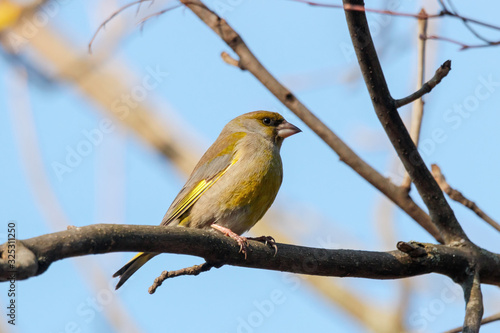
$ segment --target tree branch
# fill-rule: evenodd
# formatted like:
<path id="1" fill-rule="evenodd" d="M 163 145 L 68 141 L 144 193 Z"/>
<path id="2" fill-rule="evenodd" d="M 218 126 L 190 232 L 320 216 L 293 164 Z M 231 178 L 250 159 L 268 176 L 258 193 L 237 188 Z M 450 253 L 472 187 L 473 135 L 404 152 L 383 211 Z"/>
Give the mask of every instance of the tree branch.
<path id="1" fill-rule="evenodd" d="M 398 99 L 394 101 L 396 107 L 398 108 L 410 103 L 420 98 L 424 95 L 432 91 L 435 86 L 440 83 L 443 78 L 446 77 L 451 69 L 451 60 L 447 60 L 437 69 L 434 76 L 428 81 L 424 84 L 415 92 L 408 96 L 401 99 Z"/>
<path id="2" fill-rule="evenodd" d="M 468 249 L 442 245 L 414 243 L 408 248 L 421 247 L 425 252 L 419 250 L 417 255 L 409 255 L 399 250 L 384 252 L 349 250 L 332 250 L 282 244 L 277 244 L 279 250 L 276 256 L 273 248 L 256 241 L 249 241 L 249 252 L 247 260 L 239 252 L 239 245 L 232 239 L 214 231 L 177 227 L 104 224 L 97 224 L 44 235 L 16 242 L 16 280 L 22 280 L 44 273 L 53 262 L 70 257 L 123 251 L 184 254 L 202 257 L 207 263 L 212 263 L 313 275 L 345 277 L 358 277 L 374 279 L 395 279 L 409 277 L 433 272 L 450 276 L 456 281 L 465 280 L 472 254 L 481 269 L 478 273 L 483 283 L 500 285 L 500 256 L 485 250 L 473 255 Z M 8 266 L 7 242 L 0 247 L 0 280 L 5 281 L 9 280 L 12 274 Z"/>
<path id="3" fill-rule="evenodd" d="M 179 0 L 184 4 L 221 38 L 239 56 L 238 67 L 249 71 L 273 94 L 289 109 L 295 114 L 329 146 L 339 155 L 340 159 L 402 209 L 434 237 L 438 242 L 443 242 L 442 236 L 427 214 L 410 198 L 406 192 L 388 180 L 363 160 L 330 129 L 319 119 L 284 86 L 275 78 L 267 70 L 259 61 L 240 37 L 225 20 L 221 18 L 198 0 Z"/>
<path id="4" fill-rule="evenodd" d="M 438 13 L 434 14 L 425 14 L 425 16 L 421 13 L 416 14 L 377 9 L 365 8 L 364 4 L 355 5 L 349 4 L 344 3 L 343 5 L 319 3 L 317 2 L 301 0 L 291 0 L 293 1 L 307 4 L 312 6 L 316 6 L 342 9 L 346 10 L 368 12 L 393 16 L 397 16 L 404 17 L 420 19 L 423 18 L 429 19 L 440 18 L 444 16 L 454 17 L 460 20 L 465 23 L 472 23 L 488 28 L 495 30 L 500 30 L 500 26 L 487 23 L 482 21 L 459 15 L 457 13 L 453 13 L 446 8 L 442 8 L 444 9 Z"/>
<path id="5" fill-rule="evenodd" d="M 500 225 L 488 215 L 477 206 L 476 203 L 468 199 L 459 191 L 451 187 L 446 180 L 440 169 L 438 165 L 432 163 L 431 167 L 432 173 L 437 182 L 440 187 L 451 199 L 460 203 L 466 207 L 470 209 L 475 213 L 482 219 L 489 224 L 498 231 L 500 231 Z"/>
<path id="6" fill-rule="evenodd" d="M 500 313 L 499 313 L 486 317 L 482 320 L 481 321 L 481 325 L 483 325 L 500 320 Z M 462 332 L 463 328 L 463 326 L 462 326 L 452 329 L 445 332 L 443 333 L 458 333 Z"/>
<path id="7" fill-rule="evenodd" d="M 483 302 L 481 290 L 481 282 L 477 271 L 467 279 L 463 285 L 464 295 L 466 303 L 466 313 L 463 328 L 463 333 L 475 333 L 479 332 L 481 324 L 481 320 L 483 315 Z"/>
<path id="8" fill-rule="evenodd" d="M 371 98 L 376 113 L 398 155 L 411 178 L 430 213 L 431 220 L 438 229 L 446 244 L 469 241 L 446 200 L 443 193 L 427 168 L 400 117 L 393 99 L 388 88 L 369 30 L 365 12 L 345 10 L 347 22 L 353 44 L 363 76 Z M 343 4 L 354 5 L 364 5 L 362 0 L 343 0 Z"/>
<path id="9" fill-rule="evenodd" d="M 171 278 L 188 275 L 195 276 L 199 275 L 200 273 L 208 271 L 215 266 L 212 264 L 205 262 L 205 263 L 173 271 L 163 271 L 160 276 L 155 279 L 153 284 L 148 290 L 149 294 L 154 294 L 157 288 L 162 285 L 163 282 L 168 279 Z"/>
<path id="10" fill-rule="evenodd" d="M 418 18 L 418 24 L 417 59 L 417 92 L 422 91 L 424 83 L 425 75 L 426 45 L 426 41 L 428 21 L 426 18 Z M 422 97 L 423 93 L 420 96 L 415 93 L 409 96 L 419 96 L 413 99 L 408 99 L 408 102 L 416 101 L 415 102 L 412 107 L 410 130 L 410 135 L 416 146 L 418 146 L 422 122 L 423 118 L 424 104 Z M 406 171 L 401 186 L 409 192 L 411 188 L 411 179 L 408 173 Z M 419 13 L 425 16 L 426 12 L 423 7 Z M 398 107 L 398 101 L 396 101 L 396 107 Z"/>

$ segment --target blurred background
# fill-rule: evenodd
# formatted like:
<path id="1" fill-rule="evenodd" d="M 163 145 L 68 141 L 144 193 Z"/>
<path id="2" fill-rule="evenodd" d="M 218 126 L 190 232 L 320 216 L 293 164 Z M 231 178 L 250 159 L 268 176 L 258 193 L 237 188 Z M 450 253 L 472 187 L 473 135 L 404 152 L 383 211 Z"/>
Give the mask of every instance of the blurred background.
<path id="1" fill-rule="evenodd" d="M 157 225 L 197 161 L 229 120 L 245 112 L 262 109 L 276 111 L 304 131 L 283 144 L 284 182 L 273 208 L 252 231 L 253 235 L 271 234 L 280 242 L 335 249 L 394 250 L 397 240 L 433 242 L 432 237 L 341 161 L 322 141 L 248 73 L 225 63 L 219 54 L 232 51 L 186 7 L 175 8 L 142 24 L 143 19 L 161 10 L 180 6 L 176 1 L 156 1 L 130 7 L 112 19 L 97 34 L 90 53 L 87 46 L 102 23 L 129 1 L 50 1 L 44 2 L 0 0 L 0 141 L 1 145 L 0 242 L 6 242 L 8 221 L 15 221 L 19 240 L 96 222 Z M 0 332 L 294 332 L 439 332 L 461 325 L 465 311 L 462 290 L 449 279 L 436 274 L 396 281 L 314 277 L 226 266 L 195 277 L 182 277 L 167 281 L 151 296 L 146 289 L 163 270 L 172 270 L 203 262 L 201 258 L 164 254 L 153 259 L 117 292 L 111 275 L 132 257 L 133 253 L 115 253 L 57 261 L 41 276 L 17 283 L 17 326 L 8 325 L 5 315 L 0 322 Z M 290 1 L 208 0 L 204 3 L 228 21 L 267 68 L 362 157 L 384 175 L 400 185 L 404 172 L 376 117 L 355 59 L 342 10 L 312 6 Z M 500 87 L 499 48 L 489 47 L 461 51 L 456 44 L 433 40 L 427 41 L 427 80 L 445 60 L 452 59 L 452 71 L 432 93 L 425 96 L 425 111 L 419 147 L 426 164 L 437 163 L 449 182 L 494 218 L 500 217 L 499 195 Z M 416 90 L 417 19 L 368 14 L 371 30 L 393 97 L 401 98 Z M 470 239 L 488 250 L 500 252 L 499 233 L 462 205 L 450 202 Z M 431 19 L 428 33 L 474 45 L 480 43 L 458 18 Z M 489 23 L 498 22 L 499 4 L 491 1 L 457 2 L 458 12 Z M 369 2 L 370 7 L 418 14 L 423 4 L 428 13 L 437 13 L 441 8 L 436 1 L 379 1 Z M 484 286 L 485 316 L 500 312 L 498 287 Z M 0 284 L 0 306 L 6 308 L 8 285 Z M 499 31 L 478 29 L 486 38 L 500 39 Z M 484 326 L 481 332 L 499 332 L 500 322 Z M 404 119 L 410 119 L 411 105 L 400 109 Z M 414 188 L 410 195 L 424 208 Z"/>

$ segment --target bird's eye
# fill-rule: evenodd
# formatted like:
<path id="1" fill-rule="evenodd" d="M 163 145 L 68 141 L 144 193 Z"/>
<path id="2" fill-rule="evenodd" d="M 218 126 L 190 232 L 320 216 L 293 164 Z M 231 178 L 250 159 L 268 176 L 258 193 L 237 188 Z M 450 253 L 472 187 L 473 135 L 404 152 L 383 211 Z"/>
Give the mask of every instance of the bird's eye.
<path id="1" fill-rule="evenodd" d="M 262 119 L 263 124 L 268 125 L 272 124 L 271 123 L 271 119 L 267 117 Z"/>

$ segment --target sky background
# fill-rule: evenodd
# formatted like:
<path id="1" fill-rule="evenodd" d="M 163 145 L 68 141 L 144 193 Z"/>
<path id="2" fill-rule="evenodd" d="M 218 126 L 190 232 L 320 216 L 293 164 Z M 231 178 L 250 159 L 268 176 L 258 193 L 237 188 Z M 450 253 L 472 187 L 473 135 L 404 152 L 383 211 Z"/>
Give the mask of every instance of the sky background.
<path id="1" fill-rule="evenodd" d="M 179 8 L 149 21 L 141 30 L 137 23 L 146 14 L 169 6 L 167 1 L 157 1 L 152 8 L 145 8 L 136 18 L 134 8 L 117 17 L 98 35 L 94 47 L 95 57 L 109 50 L 102 67 L 120 64 L 129 69 L 123 73 L 131 87 L 139 87 L 152 71 L 164 73 L 144 100 L 169 125 L 177 128 L 199 157 L 229 120 L 243 113 L 260 109 L 276 111 L 304 131 L 283 143 L 284 180 L 275 205 L 294 217 L 294 223 L 274 220 L 272 227 L 293 238 L 298 245 L 386 251 L 394 249 L 397 240 L 430 242 L 434 239 L 341 161 L 321 140 L 248 73 L 223 63 L 220 53 L 231 49 L 187 9 Z M 2 158 L 0 177 L 1 224 L 0 241 L 5 242 L 8 221 L 15 221 L 19 240 L 65 229 L 66 224 L 81 226 L 99 223 L 115 223 L 157 225 L 185 180 L 180 172 L 165 158 L 117 122 L 68 82 L 44 81 L 31 72 L 28 85 L 10 60 L 0 58 L 0 139 Z M 146 291 L 160 272 L 203 262 L 200 258 L 166 254 L 156 257 L 133 276 L 117 293 L 111 275 L 131 257 L 132 253 L 116 253 L 57 261 L 41 276 L 17 283 L 17 327 L 7 327 L 3 320 L 0 329 L 12 332 L 105 332 L 113 329 L 104 313 L 127 312 L 124 331 L 221 332 L 275 332 L 320 331 L 363 332 L 367 330 L 298 276 L 284 273 L 232 267 L 225 267 L 194 277 L 181 277 L 165 282 L 153 296 Z M 374 112 L 352 50 L 343 12 L 337 9 L 313 7 L 291 1 L 207 0 L 206 4 L 228 20 L 263 64 L 358 154 L 383 174 L 399 184 L 402 178 L 401 168 Z M 444 42 L 428 41 L 428 77 L 447 59 L 452 59 L 452 71 L 430 95 L 426 95 L 420 150 L 426 164 L 438 163 L 449 182 L 496 219 L 500 216 L 498 189 L 500 185 L 499 123 L 500 87 L 499 49 L 494 47 L 460 51 L 458 46 Z M 369 14 L 368 18 L 391 93 L 398 99 L 414 91 L 416 71 L 416 20 Z M 439 332 L 462 324 L 465 304 L 460 290 L 445 277 L 434 275 L 413 278 L 405 324 L 408 330 L 418 332 Z M 82 56 L 88 57 L 86 47 L 100 23 L 126 1 L 53 1 L 47 24 L 41 25 L 63 35 Z M 333 278 L 382 310 L 395 308 L 401 282 Z M 500 252 L 499 234 L 467 209 L 454 202 L 450 203 L 470 239 L 488 250 Z M 63 175 L 54 166 L 66 163 L 69 154 L 89 141 L 88 134 L 96 131 L 109 118 L 114 127 Z M 478 43 L 457 19 L 448 18 L 432 21 L 430 28 L 436 34 L 474 44 Z M 459 12 L 495 24 L 500 5 L 489 0 L 457 4 Z M 419 2 L 393 1 L 372 1 L 369 6 L 416 13 L 421 9 Z M 499 289 L 484 285 L 485 316 L 500 312 Z M 28 50 L 23 56 L 44 69 L 48 64 Z M 7 284 L 0 284 L 0 304 L 4 309 L 7 303 Z M 500 323 L 485 325 L 481 332 L 498 332 Z M 500 32 L 479 30 L 490 38 L 500 40 Z M 440 9 L 431 1 L 424 3 L 430 13 Z M 402 117 L 408 120 L 410 107 L 401 108 Z M 414 188 L 411 196 L 423 207 Z M 90 281 L 104 286 L 96 289 Z"/>

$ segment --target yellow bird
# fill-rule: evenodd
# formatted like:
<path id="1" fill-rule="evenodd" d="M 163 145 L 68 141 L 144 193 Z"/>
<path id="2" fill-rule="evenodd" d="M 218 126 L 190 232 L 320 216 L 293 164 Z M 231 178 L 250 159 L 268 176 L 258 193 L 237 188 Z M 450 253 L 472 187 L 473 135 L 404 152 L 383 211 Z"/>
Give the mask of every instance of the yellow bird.
<path id="1" fill-rule="evenodd" d="M 274 201 L 282 182 L 283 173 L 280 149 L 284 139 L 301 131 L 300 129 L 285 120 L 280 114 L 266 111 L 256 111 L 244 114 L 230 121 L 224 128 L 217 139 L 201 158 L 186 183 L 173 202 L 162 220 L 161 225 L 206 229 L 213 228 L 236 240 L 240 246 L 240 251 L 246 255 L 246 238 L 240 235 L 255 225 L 263 216 Z M 116 290 L 134 273 L 158 253 L 139 253 L 112 276 L 120 278 Z"/>

